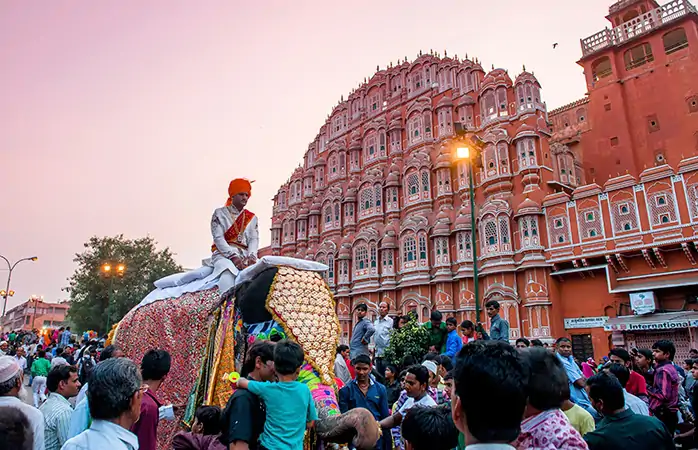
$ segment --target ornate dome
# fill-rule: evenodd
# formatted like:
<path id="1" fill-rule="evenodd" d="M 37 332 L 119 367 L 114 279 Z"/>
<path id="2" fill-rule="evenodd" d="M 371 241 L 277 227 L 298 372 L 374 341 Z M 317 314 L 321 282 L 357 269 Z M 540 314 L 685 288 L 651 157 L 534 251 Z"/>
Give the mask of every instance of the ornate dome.
<path id="1" fill-rule="evenodd" d="M 461 208 L 459 212 L 454 225 L 454 229 L 467 230 L 471 230 L 471 216 L 469 204 L 465 203 Z"/>
<path id="2" fill-rule="evenodd" d="M 511 79 L 504 69 L 494 69 L 486 75 L 481 84 L 481 89 L 483 90 L 489 87 L 492 87 L 503 84 L 507 86 L 507 87 L 512 85 Z"/>
<path id="3" fill-rule="evenodd" d="M 523 72 L 518 75 L 515 80 L 514 84 L 518 84 L 522 83 L 526 81 L 530 81 L 536 84 L 540 85 L 540 84 L 536 78 L 532 73 L 526 71 L 525 67 L 524 66 L 523 71 Z"/>
<path id="4" fill-rule="evenodd" d="M 397 239 L 396 237 L 397 233 L 394 225 L 391 223 L 385 227 L 384 232 L 384 236 L 381 241 L 381 248 L 397 248 Z"/>
<path id="5" fill-rule="evenodd" d="M 526 198 L 519 204 L 515 211 L 515 217 L 523 215 L 531 215 L 542 214 L 542 210 L 540 204 L 530 198 Z"/>

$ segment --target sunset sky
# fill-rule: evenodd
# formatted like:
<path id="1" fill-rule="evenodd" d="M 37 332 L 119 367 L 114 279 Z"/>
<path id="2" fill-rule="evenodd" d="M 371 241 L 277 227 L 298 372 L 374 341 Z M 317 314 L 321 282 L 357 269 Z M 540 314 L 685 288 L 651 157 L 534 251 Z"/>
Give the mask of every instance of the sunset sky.
<path id="1" fill-rule="evenodd" d="M 0 253 L 12 260 L 36 254 L 40 261 L 20 264 L 13 274 L 11 307 L 37 293 L 54 302 L 68 297 L 61 290 L 74 270 L 73 257 L 89 237 L 120 234 L 133 238 L 149 235 L 175 252 L 177 260 L 186 267 L 195 267 L 209 254 L 209 222 L 212 210 L 225 202 L 228 180 L 241 176 L 256 180 L 248 207 L 259 216 L 262 244 L 270 244 L 271 197 L 299 163 L 333 106 L 379 66 L 432 49 L 479 58 L 487 71 L 491 66 L 507 68 L 513 79 L 524 63 L 543 85 L 543 98 L 551 110 L 582 97 L 586 91 L 581 68 L 574 63 L 581 55 L 579 40 L 604 28 L 610 0 L 524 2 L 519 0 L 462 1 L 333 1 L 135 0 L 61 1 L 3 1 L 0 7 Z M 7 272 L 0 263 L 0 286 L 4 289 Z"/>

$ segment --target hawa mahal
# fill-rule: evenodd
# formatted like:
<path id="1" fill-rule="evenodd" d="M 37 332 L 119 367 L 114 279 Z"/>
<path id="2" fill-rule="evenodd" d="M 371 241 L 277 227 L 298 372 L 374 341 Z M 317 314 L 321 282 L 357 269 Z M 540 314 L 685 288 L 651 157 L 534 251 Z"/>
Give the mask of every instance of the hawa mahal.
<path id="1" fill-rule="evenodd" d="M 353 328 L 353 307 L 365 302 L 376 315 L 379 302 L 388 301 L 392 315 L 414 311 L 424 321 L 435 308 L 460 320 L 475 320 L 475 302 L 480 302 L 483 322 L 488 321 L 482 305 L 495 298 L 501 305 L 501 314 L 511 325 L 511 340 L 522 337 L 550 342 L 561 336 L 571 336 L 577 358 L 605 355 L 611 346 L 648 347 L 655 339 L 667 337 L 677 342 L 679 358 L 698 342 L 698 12 L 688 0 L 674 0 L 662 6 L 653 0 L 622 0 L 609 7 L 609 27 L 581 41 L 581 60 L 587 86 L 585 98 L 549 111 L 536 76 L 525 69 L 514 77 L 501 67 L 486 71 L 478 60 L 431 53 L 381 69 L 336 105 L 303 156 L 303 161 L 274 197 L 270 247 L 261 252 L 317 260 L 330 266 L 326 278 L 335 295 L 344 340 Z M 454 159 L 457 123 L 485 142 L 474 167 L 476 225 L 471 225 L 468 162 Z M 479 298 L 474 298 L 471 235 L 476 232 Z"/>

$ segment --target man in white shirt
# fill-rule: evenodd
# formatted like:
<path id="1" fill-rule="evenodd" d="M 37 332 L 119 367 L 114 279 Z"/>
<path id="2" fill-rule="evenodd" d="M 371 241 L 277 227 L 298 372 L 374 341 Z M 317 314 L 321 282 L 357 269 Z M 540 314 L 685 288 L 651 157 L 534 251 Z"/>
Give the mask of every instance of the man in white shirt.
<path id="1" fill-rule="evenodd" d="M 68 439 L 71 416 L 73 409 L 68 400 L 77 395 L 81 386 L 78 378 L 77 367 L 66 365 L 62 365 L 53 368 L 49 373 L 47 377 L 47 385 L 49 392 L 48 399 L 43 403 L 39 409 L 44 414 L 45 432 L 45 440 L 46 450 L 60 450 L 63 445 Z"/>
<path id="2" fill-rule="evenodd" d="M 408 368 L 405 377 L 405 388 L 408 398 L 401 408 L 391 416 L 378 422 L 383 429 L 389 429 L 383 432 L 388 434 L 390 429 L 401 424 L 404 417 L 408 410 L 416 406 L 427 407 L 435 407 L 437 405 L 433 398 L 427 394 L 427 389 L 429 385 L 429 372 L 427 368 L 421 365 L 415 365 Z"/>
<path id="3" fill-rule="evenodd" d="M 630 371 L 625 365 L 618 363 L 613 363 L 604 368 L 604 370 L 609 372 L 615 376 L 623 387 L 623 390 L 625 402 L 625 409 L 630 409 L 636 414 L 648 416 L 650 415 L 648 405 L 642 400 L 636 396 L 627 392 L 626 388 L 630 375 Z"/>
<path id="4" fill-rule="evenodd" d="M 374 335 L 375 349 L 375 358 L 374 365 L 379 374 L 383 377 L 385 370 L 386 363 L 383 358 L 383 355 L 389 343 L 390 331 L 393 327 L 393 320 L 388 316 L 389 310 L 389 306 L 387 302 L 384 301 L 379 303 L 379 317 L 374 322 L 374 327 L 375 331 Z"/>
<path id="5" fill-rule="evenodd" d="M 515 450 L 509 443 L 515 440 L 519 435 L 527 399 L 526 387 L 527 381 L 527 371 L 519 351 L 504 341 L 478 340 L 462 348 L 458 355 L 454 375 L 454 384 L 452 398 L 452 415 L 455 425 L 464 435 L 467 450 Z"/>
<path id="6" fill-rule="evenodd" d="M 112 358 L 97 365 L 90 379 L 88 390 L 88 400 L 90 411 L 93 421 L 89 429 L 68 440 L 61 450 L 90 450 L 99 449 L 122 450 L 137 450 L 139 446 L 137 436 L 129 431 L 133 424 L 137 422 L 140 416 L 141 404 L 143 394 L 142 385 L 142 380 L 138 366 L 131 360 L 124 358 Z"/>
<path id="7" fill-rule="evenodd" d="M 25 357 L 25 349 L 22 347 L 18 347 L 16 351 L 15 359 L 16 359 L 22 371 L 25 372 L 27 368 L 27 361 Z"/>
<path id="8" fill-rule="evenodd" d="M 32 429 L 34 437 L 33 450 L 44 450 L 44 421 L 42 413 L 36 408 L 21 401 L 19 398 L 20 393 L 23 388 L 23 373 L 16 359 L 11 356 L 2 356 L 0 359 L 0 407 L 8 407 L 16 409 L 22 412 L 27 418 Z"/>

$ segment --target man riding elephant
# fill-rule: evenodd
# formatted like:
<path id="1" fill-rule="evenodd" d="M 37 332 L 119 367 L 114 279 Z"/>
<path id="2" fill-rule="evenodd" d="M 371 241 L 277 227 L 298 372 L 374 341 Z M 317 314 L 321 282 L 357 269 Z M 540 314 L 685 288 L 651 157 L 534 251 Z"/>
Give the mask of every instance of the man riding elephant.
<path id="1" fill-rule="evenodd" d="M 302 346 L 305 358 L 298 379 L 310 389 L 318 414 L 314 430 L 306 436 L 305 447 L 310 448 L 325 442 L 352 443 L 358 448 L 373 448 L 380 435 L 380 430 L 369 410 L 358 408 L 341 415 L 337 402 L 333 366 L 340 330 L 333 297 L 321 275 L 328 267 L 316 262 L 283 257 L 266 256 L 257 260 L 258 234 L 256 216 L 244 208 L 252 191 L 249 181 L 238 179 L 230 183 L 228 204 L 214 212 L 211 223 L 213 242 L 212 255 L 199 269 L 163 278 L 155 283 L 156 289 L 126 315 L 113 331 L 113 341 L 121 346 L 128 357 L 138 361 L 150 348 L 164 348 L 172 355 L 172 371 L 159 392 L 164 402 L 174 404 L 178 419 L 190 426 L 197 406 L 207 404 L 225 407 L 233 392 L 233 385 L 226 379 L 231 373 L 245 370 L 250 373 L 259 358 L 255 353 L 252 361 L 248 360 L 250 346 L 257 341 L 277 341 L 288 338 Z M 160 448 L 167 448 L 178 427 L 178 421 L 160 424 Z"/>

